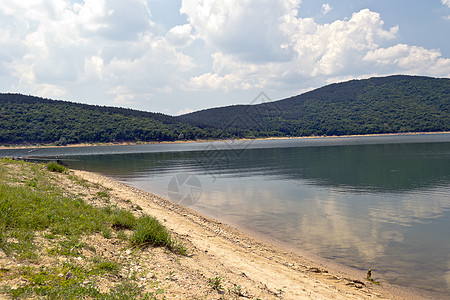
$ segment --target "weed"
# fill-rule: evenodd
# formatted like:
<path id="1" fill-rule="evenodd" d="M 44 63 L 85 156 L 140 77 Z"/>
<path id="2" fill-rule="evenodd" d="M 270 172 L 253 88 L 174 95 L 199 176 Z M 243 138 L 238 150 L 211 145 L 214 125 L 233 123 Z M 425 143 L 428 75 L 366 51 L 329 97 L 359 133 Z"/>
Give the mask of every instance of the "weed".
<path id="1" fill-rule="evenodd" d="M 208 278 L 208 285 L 209 285 L 215 290 L 219 292 L 223 291 L 222 281 L 222 277 L 221 277 L 217 276 L 219 277 Z"/>
<path id="2" fill-rule="evenodd" d="M 105 226 L 102 229 L 102 235 L 104 238 L 111 239 L 112 235 L 112 232 L 110 228 L 111 227 Z"/>
<path id="3" fill-rule="evenodd" d="M 27 182 L 27 186 L 30 187 L 37 187 L 38 179 L 36 178 L 34 178 L 32 179 Z"/>
<path id="4" fill-rule="evenodd" d="M 118 274 L 121 268 L 121 266 L 119 263 L 112 261 L 103 260 L 99 257 L 95 257 L 93 260 L 93 268 L 94 272 L 101 274 L 106 273 L 115 274 L 113 275 Z"/>
<path id="5" fill-rule="evenodd" d="M 99 191 L 98 193 L 97 191 L 97 195 L 99 198 L 103 198 L 107 200 L 111 199 L 110 198 L 110 196 L 107 192 L 103 191 Z"/>
<path id="6" fill-rule="evenodd" d="M 233 287 L 228 289 L 229 294 L 233 294 L 237 296 L 237 297 L 241 297 L 244 296 L 242 288 L 240 285 L 234 285 Z"/>
<path id="7" fill-rule="evenodd" d="M 81 242 L 80 242 L 76 237 L 69 240 L 65 240 L 59 241 L 58 246 L 47 249 L 48 254 L 53 255 L 74 256 L 72 257 L 80 256 L 82 253 L 82 248 L 83 248 L 85 244 Z"/>
<path id="8" fill-rule="evenodd" d="M 47 170 L 52 171 L 50 172 L 55 172 L 62 173 L 66 171 L 67 169 L 67 168 L 55 162 L 52 162 L 47 165 Z"/>
<path id="9" fill-rule="evenodd" d="M 367 280 L 377 285 L 380 285 L 379 281 L 375 281 L 371 276 L 372 276 L 371 273 L 372 270 L 370 268 L 367 273 Z"/>

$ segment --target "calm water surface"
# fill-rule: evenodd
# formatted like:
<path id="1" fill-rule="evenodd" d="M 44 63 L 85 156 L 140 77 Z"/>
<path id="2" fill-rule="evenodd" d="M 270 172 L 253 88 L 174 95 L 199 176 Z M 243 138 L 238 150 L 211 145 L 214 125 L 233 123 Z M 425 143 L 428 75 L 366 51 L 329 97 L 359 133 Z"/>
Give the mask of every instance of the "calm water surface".
<path id="1" fill-rule="evenodd" d="M 450 134 L 445 135 L 356 138 L 266 141 L 262 142 L 240 142 L 204 143 L 184 145 L 163 145 L 127 146 L 107 149 L 95 147 L 65 150 L 50 150 L 38 149 L 32 152 L 37 155 L 67 155 L 64 159 L 71 167 L 99 172 L 169 199 L 168 184 L 178 174 L 192 174 L 201 182 L 201 195 L 191 208 L 216 219 L 232 223 L 340 263 L 363 270 L 372 269 L 376 278 L 396 284 L 418 288 L 436 293 L 437 297 L 450 297 Z"/>

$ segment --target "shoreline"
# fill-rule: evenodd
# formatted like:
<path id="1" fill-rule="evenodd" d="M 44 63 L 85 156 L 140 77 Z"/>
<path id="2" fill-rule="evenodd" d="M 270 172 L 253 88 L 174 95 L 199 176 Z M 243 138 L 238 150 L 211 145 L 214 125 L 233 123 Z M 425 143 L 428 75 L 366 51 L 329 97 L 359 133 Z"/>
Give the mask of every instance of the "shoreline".
<path id="1" fill-rule="evenodd" d="M 299 257 L 307 261 L 315 267 L 326 272 L 332 276 L 341 276 L 345 278 L 350 279 L 355 282 L 370 283 L 366 280 L 367 270 L 363 270 L 336 262 L 332 259 L 319 256 L 318 255 L 296 247 L 287 243 L 270 237 L 252 230 L 233 222 L 226 220 L 222 221 L 222 222 L 210 217 L 205 217 L 211 220 L 232 228 L 250 237 L 250 238 L 273 247 L 284 254 L 287 254 Z M 383 279 L 374 275 L 375 279 L 380 282 L 381 286 L 370 284 L 375 291 L 381 293 L 378 297 L 384 292 L 392 295 L 396 295 L 399 298 L 388 298 L 391 299 L 433 299 L 433 293 L 413 288 L 413 287 L 402 286 L 383 281 Z M 203 212 L 199 215 L 206 215 L 208 214 Z"/>
<path id="2" fill-rule="evenodd" d="M 166 225 L 175 235 L 187 240 L 197 250 L 215 260 L 233 273 L 244 274 L 246 278 L 259 286 L 263 286 L 273 294 L 281 296 L 276 298 L 290 299 L 307 298 L 362 299 L 378 298 L 385 299 L 426 299 L 424 293 L 408 288 L 381 282 L 381 287 L 366 280 L 366 273 L 304 252 L 293 247 L 271 239 L 255 232 L 241 228 L 239 225 L 220 222 L 191 209 L 177 204 L 171 201 L 97 173 L 73 170 L 76 175 L 90 182 L 104 186 L 118 195 L 132 197 L 132 202 L 142 208 L 144 212 L 154 216 L 160 220 L 164 220 Z"/>
<path id="3" fill-rule="evenodd" d="M 0 149 L 19 149 L 42 148 L 62 148 L 81 147 L 110 146 L 140 145 L 163 144 L 174 144 L 197 143 L 220 142 L 224 142 L 232 140 L 235 141 L 245 141 L 268 140 L 277 140 L 304 139 L 331 138 L 365 137 L 392 136 L 419 135 L 448 134 L 449 135 L 450 131 L 443 131 L 441 132 L 416 132 L 394 133 L 371 134 L 357 135 L 352 135 L 314 136 L 288 137 L 273 137 L 249 139 L 247 138 L 239 139 L 209 140 L 188 140 L 166 141 L 159 142 L 155 141 L 149 142 L 123 142 L 101 143 L 84 143 L 70 144 L 63 146 L 58 146 L 51 144 L 23 145 L 11 145 L 7 146 L 3 145 L 0 145 Z"/>

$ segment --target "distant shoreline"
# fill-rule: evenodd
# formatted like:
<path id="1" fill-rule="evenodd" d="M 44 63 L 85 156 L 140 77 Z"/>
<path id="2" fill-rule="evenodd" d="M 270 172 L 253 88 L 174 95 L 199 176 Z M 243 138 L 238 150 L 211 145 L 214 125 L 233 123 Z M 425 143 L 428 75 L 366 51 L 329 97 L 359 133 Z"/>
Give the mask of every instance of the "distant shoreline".
<path id="1" fill-rule="evenodd" d="M 438 134 L 449 134 L 450 131 L 444 131 L 440 132 L 416 132 L 394 133 L 369 134 L 359 135 L 337 135 L 329 136 L 325 135 L 319 136 L 284 137 L 273 137 L 249 139 L 248 138 L 238 139 L 227 139 L 219 140 L 215 139 L 207 140 L 188 140 L 166 141 L 159 142 L 155 141 L 147 142 L 121 142 L 99 143 L 82 143 L 70 144 L 63 146 L 57 146 L 53 144 L 20 145 L 0 145 L 0 149 L 19 149 L 42 148 L 57 148 L 80 147 L 109 146 L 139 145 L 162 144 L 173 144 L 196 143 L 219 142 L 223 142 L 231 140 L 238 141 L 271 140 L 279 140 L 302 139 L 329 138 L 363 137 L 390 136 L 420 135 L 431 134 L 429 135 Z"/>

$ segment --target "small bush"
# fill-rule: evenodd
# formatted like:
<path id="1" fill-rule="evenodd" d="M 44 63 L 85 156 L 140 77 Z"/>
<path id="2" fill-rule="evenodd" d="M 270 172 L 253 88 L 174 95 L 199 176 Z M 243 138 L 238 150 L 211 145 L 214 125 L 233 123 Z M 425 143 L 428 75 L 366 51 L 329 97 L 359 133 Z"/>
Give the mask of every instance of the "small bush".
<path id="1" fill-rule="evenodd" d="M 130 242 L 133 247 L 160 246 L 166 246 L 170 247 L 172 245 L 172 241 L 171 236 L 164 226 L 159 223 L 156 218 L 148 216 L 141 216 L 138 220 L 134 231 L 130 238 Z"/>
<path id="2" fill-rule="evenodd" d="M 57 162 L 52 162 L 47 165 L 47 169 L 52 172 L 54 172 L 63 173 L 67 168 L 63 166 L 56 163 Z"/>

